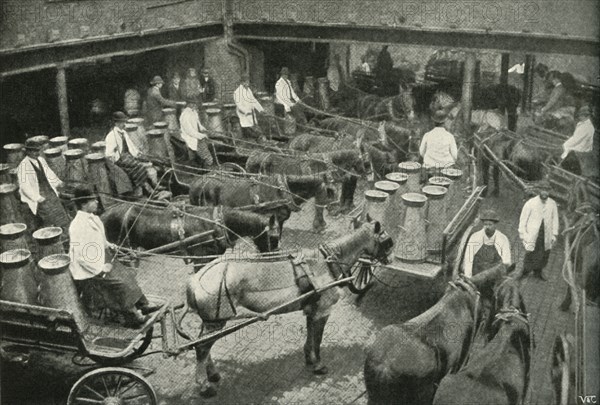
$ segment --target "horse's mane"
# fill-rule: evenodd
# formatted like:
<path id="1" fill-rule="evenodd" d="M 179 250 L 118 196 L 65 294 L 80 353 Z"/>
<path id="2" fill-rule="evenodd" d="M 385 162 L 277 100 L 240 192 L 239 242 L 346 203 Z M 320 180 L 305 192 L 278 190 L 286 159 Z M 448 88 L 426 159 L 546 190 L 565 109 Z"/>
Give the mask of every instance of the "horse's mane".
<path id="1" fill-rule="evenodd" d="M 370 232 L 373 232 L 367 222 L 354 232 L 345 235 L 326 244 L 334 253 L 338 255 L 342 255 L 346 251 L 357 251 L 361 246 L 364 237 Z"/>

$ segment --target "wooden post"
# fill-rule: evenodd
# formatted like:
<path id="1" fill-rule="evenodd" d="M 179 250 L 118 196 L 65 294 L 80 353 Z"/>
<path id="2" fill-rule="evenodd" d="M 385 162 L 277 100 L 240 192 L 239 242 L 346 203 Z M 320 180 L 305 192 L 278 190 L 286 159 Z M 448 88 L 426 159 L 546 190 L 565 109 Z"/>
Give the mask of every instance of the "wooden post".
<path id="1" fill-rule="evenodd" d="M 532 81 L 530 77 L 533 73 L 532 59 L 532 55 L 525 55 L 525 63 L 523 79 L 523 91 L 521 107 L 523 112 L 528 111 L 529 107 L 528 98 L 529 100 L 529 95 L 533 90 L 530 88 Z"/>
<path id="2" fill-rule="evenodd" d="M 56 85 L 58 105 L 61 127 L 61 131 L 63 136 L 68 137 L 70 136 L 70 127 L 68 105 L 67 83 L 66 78 L 66 66 L 59 66 L 57 70 L 56 81 Z"/>
<path id="3" fill-rule="evenodd" d="M 530 71 L 528 79 L 528 85 L 529 89 L 526 99 L 527 97 L 527 110 L 530 111 L 532 107 L 532 102 L 533 92 L 534 90 L 533 85 L 535 74 L 534 67 L 535 69 L 535 55 L 530 55 Z"/>
<path id="4" fill-rule="evenodd" d="M 472 141 L 470 126 L 471 118 L 472 102 L 473 86 L 475 78 L 476 58 L 475 53 L 471 52 L 467 52 L 464 67 L 464 72 L 462 88 L 462 98 L 461 102 L 462 106 L 463 120 L 465 126 L 464 130 L 468 140 L 467 144 L 469 150 L 473 142 Z"/>
<path id="5" fill-rule="evenodd" d="M 510 59 L 510 54 L 508 53 L 502 53 L 501 58 L 500 85 L 506 86 L 508 83 L 508 74 Z"/>

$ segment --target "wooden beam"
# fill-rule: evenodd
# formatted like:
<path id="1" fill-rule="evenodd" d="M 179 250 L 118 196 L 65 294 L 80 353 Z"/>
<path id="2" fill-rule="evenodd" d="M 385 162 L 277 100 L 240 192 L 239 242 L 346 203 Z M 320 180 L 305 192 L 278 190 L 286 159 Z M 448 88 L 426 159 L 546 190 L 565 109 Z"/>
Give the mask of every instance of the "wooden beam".
<path id="1" fill-rule="evenodd" d="M 464 131 L 469 140 L 468 142 L 469 150 L 473 142 L 472 141 L 472 137 L 470 125 L 471 121 L 472 100 L 473 88 L 475 78 L 476 58 L 475 53 L 471 52 L 467 52 L 464 67 L 464 71 L 462 87 L 462 97 L 461 101 L 463 120 L 465 126 Z"/>
<path id="2" fill-rule="evenodd" d="M 69 118 L 68 97 L 67 87 L 66 72 L 66 66 L 62 65 L 63 66 L 58 67 L 56 75 L 56 87 L 58 106 L 59 113 L 61 126 L 61 130 L 62 136 L 70 137 L 70 122 Z"/>

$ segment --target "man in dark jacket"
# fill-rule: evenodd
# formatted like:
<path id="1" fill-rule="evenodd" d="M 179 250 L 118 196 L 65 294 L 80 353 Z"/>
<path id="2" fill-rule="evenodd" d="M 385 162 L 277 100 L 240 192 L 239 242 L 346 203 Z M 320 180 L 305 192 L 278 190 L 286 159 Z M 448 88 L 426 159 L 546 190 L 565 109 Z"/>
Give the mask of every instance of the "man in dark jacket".
<path id="1" fill-rule="evenodd" d="M 146 125 L 150 126 L 155 122 L 162 120 L 163 116 L 162 109 L 168 107 L 175 108 L 177 104 L 175 101 L 164 98 L 161 93 L 161 88 L 163 87 L 164 83 L 163 79 L 159 76 L 155 76 L 150 83 L 152 87 L 148 91 L 146 102 Z"/>
<path id="2" fill-rule="evenodd" d="M 210 76 L 210 71 L 205 67 L 202 71 L 202 75 L 200 78 L 200 85 L 202 90 L 203 98 L 203 102 L 210 102 L 214 101 L 216 89 L 214 80 Z"/>

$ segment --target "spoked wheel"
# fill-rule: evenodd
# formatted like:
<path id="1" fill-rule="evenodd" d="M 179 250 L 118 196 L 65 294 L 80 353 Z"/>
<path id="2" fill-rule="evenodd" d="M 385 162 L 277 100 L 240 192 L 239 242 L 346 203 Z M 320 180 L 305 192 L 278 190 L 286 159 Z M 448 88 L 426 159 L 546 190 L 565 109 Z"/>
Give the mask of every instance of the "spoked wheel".
<path id="1" fill-rule="evenodd" d="M 219 168 L 224 171 L 232 172 L 235 173 L 246 174 L 246 170 L 241 166 L 235 163 L 229 162 L 225 162 L 221 164 L 220 164 Z"/>
<path id="2" fill-rule="evenodd" d="M 105 366 L 116 366 L 128 363 L 143 354 L 150 344 L 152 340 L 153 336 L 153 328 L 150 328 L 144 337 L 133 348 L 132 353 L 122 357 L 116 358 L 104 357 L 92 355 L 87 354 L 89 358 L 95 362 Z"/>
<path id="3" fill-rule="evenodd" d="M 70 391 L 67 403 L 69 405 L 97 404 L 110 405 L 156 405 L 157 401 L 156 394 L 152 387 L 146 379 L 138 374 L 126 368 L 101 368 L 87 373 L 76 382 Z"/>
<path id="4" fill-rule="evenodd" d="M 360 261 L 359 261 L 350 269 L 350 273 L 352 276 L 356 276 L 352 282 L 348 286 L 351 292 L 358 294 L 364 294 L 372 287 L 373 283 L 373 279 L 374 265 Z"/>

